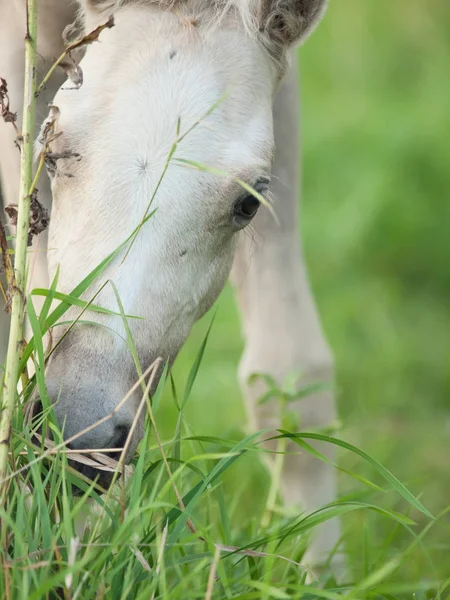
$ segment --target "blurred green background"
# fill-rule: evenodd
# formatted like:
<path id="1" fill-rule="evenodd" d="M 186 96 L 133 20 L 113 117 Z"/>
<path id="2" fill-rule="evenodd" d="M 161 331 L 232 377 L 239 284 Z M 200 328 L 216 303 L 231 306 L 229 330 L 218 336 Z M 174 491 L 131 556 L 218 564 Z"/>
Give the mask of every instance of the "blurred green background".
<path id="1" fill-rule="evenodd" d="M 340 435 L 372 454 L 409 486 L 436 515 L 450 503 L 450 190 L 450 2 L 445 0 L 333 0 L 323 23 L 300 52 L 302 79 L 302 134 L 304 175 L 301 222 L 304 245 L 312 283 L 326 332 L 337 359 L 339 412 L 344 425 Z M 235 373 L 243 345 L 231 289 L 227 288 L 220 298 L 208 347 L 188 408 L 189 420 L 197 433 L 226 436 L 236 434 L 245 426 L 245 415 Z M 355 571 L 364 571 L 364 562 L 386 558 L 413 540 L 407 533 L 392 530 L 392 522 L 363 511 L 346 519 L 347 545 Z M 402 568 L 402 580 L 450 576 L 449 520 L 445 518 L 423 538 L 436 572 L 420 548 L 413 551 Z M 176 382 L 184 382 L 211 319 L 211 312 L 194 330 L 174 369 Z M 390 509 L 402 511 L 406 508 L 394 494 L 364 493 L 361 485 L 348 477 L 341 477 L 341 493 L 354 493 Z M 373 472 L 352 455 L 341 453 L 341 464 L 360 474 L 373 477 Z M 175 412 L 169 400 L 160 417 L 169 436 Z M 234 485 L 248 484 L 248 475 L 236 466 Z M 412 515 L 418 522 L 417 533 L 425 523 L 417 513 Z M 254 489 L 242 496 L 251 505 Z"/>

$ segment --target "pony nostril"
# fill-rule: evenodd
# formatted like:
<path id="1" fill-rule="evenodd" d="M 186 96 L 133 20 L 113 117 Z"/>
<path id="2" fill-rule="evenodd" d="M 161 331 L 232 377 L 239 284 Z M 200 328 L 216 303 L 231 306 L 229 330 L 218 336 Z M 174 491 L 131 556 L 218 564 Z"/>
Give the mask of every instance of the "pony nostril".
<path id="1" fill-rule="evenodd" d="M 113 439 L 110 445 L 113 448 L 123 448 L 126 444 L 130 429 L 128 426 L 123 425 L 115 426 Z"/>

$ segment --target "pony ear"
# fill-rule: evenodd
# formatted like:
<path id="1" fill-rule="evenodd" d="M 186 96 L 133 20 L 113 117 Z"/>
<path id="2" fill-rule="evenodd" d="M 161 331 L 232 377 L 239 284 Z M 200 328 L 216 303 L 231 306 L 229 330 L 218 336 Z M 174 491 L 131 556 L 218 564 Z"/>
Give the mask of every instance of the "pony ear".
<path id="1" fill-rule="evenodd" d="M 269 39 L 273 43 L 284 48 L 297 44 L 304 40 L 313 30 L 320 20 L 324 13 L 327 5 L 328 0 L 261 0 L 260 24 L 260 28 Z"/>

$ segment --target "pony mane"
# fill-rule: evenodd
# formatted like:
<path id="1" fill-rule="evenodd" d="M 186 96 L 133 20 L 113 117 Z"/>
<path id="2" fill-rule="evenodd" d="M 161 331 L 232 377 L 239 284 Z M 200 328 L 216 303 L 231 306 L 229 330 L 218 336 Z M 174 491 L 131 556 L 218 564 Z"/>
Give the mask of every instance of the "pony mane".
<path id="1" fill-rule="evenodd" d="M 198 16 L 206 20 L 212 26 L 216 26 L 222 22 L 225 18 L 233 14 L 238 17 L 247 32 L 251 35 L 257 34 L 258 30 L 258 15 L 261 11 L 262 5 L 270 3 L 265 0 L 88 0 L 87 4 L 103 12 L 113 12 L 119 8 L 129 5 L 158 5 L 164 10 L 171 10 L 176 9 L 183 13 Z"/>
<path id="2" fill-rule="evenodd" d="M 129 5 L 158 5 L 164 10 L 177 10 L 182 16 L 200 21 L 202 25 L 214 29 L 226 20 L 230 19 L 240 24 L 249 36 L 257 39 L 267 50 L 272 58 L 276 60 L 283 67 L 286 60 L 288 47 L 298 41 L 302 41 L 312 32 L 325 10 L 328 0 L 81 0 L 83 6 L 96 10 L 100 14 L 112 14 L 119 8 Z"/>

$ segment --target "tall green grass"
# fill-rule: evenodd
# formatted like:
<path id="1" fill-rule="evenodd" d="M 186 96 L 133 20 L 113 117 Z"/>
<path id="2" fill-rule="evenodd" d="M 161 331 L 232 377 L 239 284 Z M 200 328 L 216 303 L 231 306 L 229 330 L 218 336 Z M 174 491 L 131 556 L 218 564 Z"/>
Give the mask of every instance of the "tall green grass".
<path id="1" fill-rule="evenodd" d="M 438 261 L 446 243 L 445 227 L 424 206 L 425 200 L 436 201 L 446 193 L 445 158 L 450 147 L 440 132 L 448 116 L 443 90 L 448 41 L 445 24 L 450 15 L 446 5 L 432 2 L 436 17 L 403 0 L 394 8 L 385 0 L 376 4 L 344 0 L 334 3 L 325 23 L 303 51 L 305 194 L 303 225 L 312 277 L 327 328 L 338 358 L 341 410 L 346 426 L 337 439 L 320 433 L 280 432 L 280 439 L 293 438 L 301 451 L 313 451 L 307 441 L 321 436 L 341 448 L 342 498 L 308 517 L 279 510 L 265 520 L 271 477 L 262 464 L 264 432 L 244 436 L 244 411 L 234 378 L 240 347 L 237 318 L 228 288 L 219 304 L 212 328 L 210 314 L 197 328 L 170 375 L 166 372 L 152 401 L 145 437 L 133 462 L 133 476 L 120 479 L 108 494 L 99 494 L 92 483 L 80 479 L 63 447 L 53 453 L 38 448 L 19 405 L 37 386 L 40 397 L 45 398 L 43 333 L 71 306 L 80 305 L 79 327 L 98 306 L 78 300 L 94 276 L 81 283 L 69 296 L 58 295 L 56 277 L 50 289 L 37 292 L 47 298 L 39 315 L 29 299 L 27 310 L 34 333 L 24 355 L 34 363 L 36 374 L 18 401 L 12 431 L 14 462 L 10 464 L 7 504 L 0 513 L 2 558 L 0 573 L 1 598 L 171 598 L 358 598 L 445 598 L 448 594 L 448 522 L 441 452 L 447 381 L 445 325 L 446 267 Z M 337 583 L 331 570 L 325 569 L 318 581 L 308 584 L 301 560 L 315 526 L 339 514 L 346 524 L 345 544 L 351 569 L 345 581 Z M 48 405 L 45 418 L 57 445 L 62 441 Z M 420 149 L 414 133 L 417 128 L 428 135 L 429 154 Z M 420 68 L 403 72 L 420 44 Z M 425 219 L 432 231 L 426 240 L 419 237 Z M 423 29 L 422 14 L 432 23 L 432 32 Z M 283 399 L 285 392 L 272 385 L 272 395 Z M 442 479 L 430 484 L 427 469 Z M 73 483 L 84 491 L 81 497 L 73 494 Z M 117 314 L 127 322 L 118 298 Z M 424 199 L 419 183 L 423 177 L 427 195 Z M 182 496 L 184 509 L 177 501 L 175 486 Z M 128 346 L 134 355 L 132 336 L 128 331 Z M 155 425 L 163 444 L 156 443 Z M 423 287 L 433 272 L 432 285 Z M 103 264 L 94 274 L 101 277 Z"/>
<path id="2" fill-rule="evenodd" d="M 46 597 L 89 598 L 334 598 L 346 595 L 352 598 L 377 597 L 380 586 L 408 555 L 408 548 L 357 582 L 350 580 L 339 587 L 327 569 L 313 587 L 305 583 L 307 572 L 301 565 L 302 554 L 315 527 L 331 518 L 357 511 L 373 511 L 381 518 L 410 532 L 411 547 L 422 542 L 413 530 L 414 520 L 369 502 L 347 498 L 322 508 L 312 515 L 277 516 L 266 525 L 263 511 L 257 511 L 244 523 L 239 513 L 238 498 L 228 495 L 222 478 L 247 454 L 259 461 L 264 450 L 260 440 L 269 436 L 269 431 L 257 432 L 238 440 L 194 434 L 183 412 L 195 389 L 195 383 L 207 342 L 205 337 L 182 391 L 173 379 L 170 387 L 180 417 L 171 437 L 161 445 L 154 443 L 163 391 L 168 382 L 166 370 L 152 399 L 151 421 L 133 464 L 133 474 L 123 478 L 104 495 L 97 493 L 94 483 L 85 482 L 68 463 L 69 454 L 58 443 L 56 452 L 40 453 L 34 441 L 30 422 L 23 420 L 21 411 L 17 412 L 13 434 L 14 460 L 9 477 L 8 503 L 0 512 L 3 556 L 0 584 L 4 597 L 37 599 Z M 317 433 L 280 432 L 278 439 L 288 438 L 298 443 L 304 451 L 313 451 L 306 441 L 317 438 L 340 446 L 368 463 L 382 481 L 385 493 L 389 490 L 433 522 L 433 517 L 396 477 L 371 456 L 341 440 Z M 401 591 L 437 590 L 438 582 L 429 579 L 410 583 Z M 38 318 L 31 312 L 36 337 L 33 342 L 36 348 L 42 347 Z M 35 380 L 41 397 L 45 396 L 45 381 L 38 374 Z M 74 483 L 85 492 L 80 496 L 74 495 Z M 174 494 L 175 485 L 182 495 L 182 506 Z M 59 441 L 53 423 L 53 436 Z M 371 488 L 374 483 L 363 481 Z"/>

